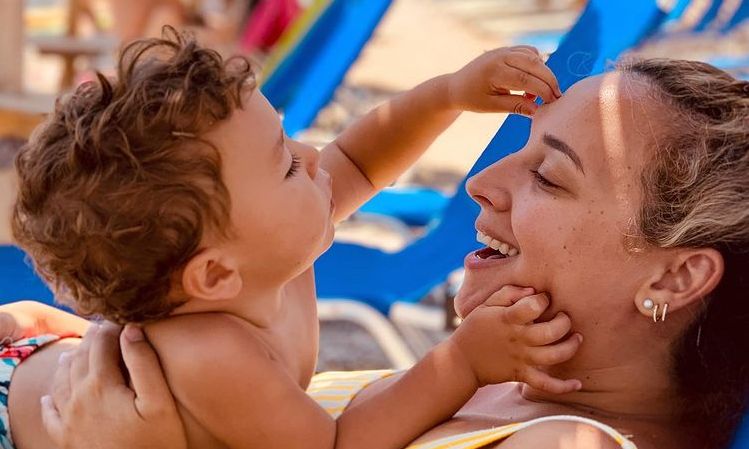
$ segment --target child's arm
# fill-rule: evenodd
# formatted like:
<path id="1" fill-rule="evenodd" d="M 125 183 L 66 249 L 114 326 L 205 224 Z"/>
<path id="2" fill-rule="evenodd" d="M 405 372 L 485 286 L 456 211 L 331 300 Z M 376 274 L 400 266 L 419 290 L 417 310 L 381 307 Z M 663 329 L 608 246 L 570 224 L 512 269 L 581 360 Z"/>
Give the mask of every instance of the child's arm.
<path id="1" fill-rule="evenodd" d="M 569 360 L 578 350 L 581 340 L 578 334 L 563 340 L 570 330 L 571 323 L 563 313 L 546 323 L 533 324 L 549 306 L 548 299 L 543 295 L 533 295 L 533 290 L 507 286 L 490 297 L 484 304 L 473 311 L 450 338 L 438 346 L 399 379 L 349 407 L 338 420 L 338 447 L 402 448 L 429 429 L 453 416 L 473 395 L 480 386 L 511 381 L 521 381 L 543 390 L 559 394 L 574 391 L 581 387 L 579 380 L 562 380 L 553 378 L 537 367 L 553 365 Z"/>
<path id="2" fill-rule="evenodd" d="M 0 339 L 8 338 L 13 341 L 42 334 L 73 335 L 84 335 L 90 326 L 90 322 L 80 317 L 41 303 L 33 301 L 21 301 L 0 306 Z"/>
<path id="3" fill-rule="evenodd" d="M 322 150 L 321 165 L 333 178 L 333 196 L 336 203 L 336 220 L 344 219 L 375 193 L 392 182 L 418 159 L 434 140 L 465 110 L 481 112 L 510 112 L 532 116 L 538 106 L 531 100 L 539 95 L 548 104 L 561 95 L 556 79 L 551 71 L 544 64 L 537 51 L 531 47 L 519 46 L 487 52 L 456 73 L 440 76 L 424 83 L 373 110 L 344 131 L 337 139 Z M 510 90 L 527 92 L 527 96 L 510 94 Z"/>
<path id="4" fill-rule="evenodd" d="M 579 382 L 554 379 L 540 372 L 535 366 L 556 364 L 571 358 L 580 344 L 576 337 L 554 344 L 570 331 L 569 320 L 563 317 L 541 324 L 532 323 L 549 305 L 542 295 L 526 296 L 532 292 L 507 286 L 473 312 L 450 340 L 440 345 L 397 381 L 347 410 L 336 422 L 299 387 L 300 380 L 292 378 L 286 368 L 288 362 L 277 360 L 269 349 L 240 322 L 218 315 L 214 318 L 177 317 L 146 331 L 161 357 L 167 379 L 183 414 L 188 438 L 193 441 L 206 432 L 229 448 L 392 449 L 401 448 L 427 430 L 452 416 L 483 384 L 519 380 L 553 391 L 572 391 Z M 185 342 L 185 328 L 189 328 L 194 342 Z M 540 332 L 540 327 L 551 327 L 553 333 Z M 222 328 L 221 335 L 214 331 Z"/>

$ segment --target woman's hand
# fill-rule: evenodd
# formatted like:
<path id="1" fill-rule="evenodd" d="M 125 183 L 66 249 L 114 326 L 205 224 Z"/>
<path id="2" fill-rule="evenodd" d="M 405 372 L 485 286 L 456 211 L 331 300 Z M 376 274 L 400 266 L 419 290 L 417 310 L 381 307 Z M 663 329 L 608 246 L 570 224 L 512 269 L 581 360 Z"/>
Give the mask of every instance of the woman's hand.
<path id="1" fill-rule="evenodd" d="M 570 334 L 571 322 L 568 316 L 561 312 L 548 322 L 534 323 L 550 305 L 546 294 L 534 294 L 534 289 L 511 286 L 505 286 L 469 314 L 454 333 L 452 340 L 459 348 L 465 361 L 473 371 L 480 386 L 510 381 L 524 382 L 535 388 L 559 394 L 575 391 L 581 388 L 580 380 L 563 380 L 554 378 L 539 367 L 555 365 L 573 358 L 582 343 L 581 334 Z"/>
<path id="2" fill-rule="evenodd" d="M 52 396 L 45 396 L 42 400 L 42 411 L 45 428 L 59 449 L 134 449 L 143 448 L 185 449 L 187 445 L 182 424 L 176 406 L 161 369 L 158 357 L 139 328 L 128 326 L 121 334 L 119 327 L 107 324 L 102 326 L 93 326 L 78 348 L 62 357 L 54 382 Z M 128 385 L 119 367 L 120 344 L 125 364 L 130 374 L 132 389 Z"/>
<path id="3" fill-rule="evenodd" d="M 0 341 L 15 341 L 21 339 L 44 334 L 53 334 L 62 336 L 73 335 L 81 336 L 85 334 L 91 324 L 90 322 L 77 316 L 35 301 L 20 301 L 0 306 Z"/>
<path id="4" fill-rule="evenodd" d="M 449 77 L 449 97 L 451 105 L 457 109 L 479 112 L 507 112 L 532 116 L 538 107 L 533 100 L 540 96 L 546 103 L 551 103 L 562 95 L 558 82 L 554 74 L 544 63 L 536 48 L 528 46 L 516 46 L 496 49 L 483 54 Z M 509 91 L 523 91 L 524 95 L 513 94 Z"/>

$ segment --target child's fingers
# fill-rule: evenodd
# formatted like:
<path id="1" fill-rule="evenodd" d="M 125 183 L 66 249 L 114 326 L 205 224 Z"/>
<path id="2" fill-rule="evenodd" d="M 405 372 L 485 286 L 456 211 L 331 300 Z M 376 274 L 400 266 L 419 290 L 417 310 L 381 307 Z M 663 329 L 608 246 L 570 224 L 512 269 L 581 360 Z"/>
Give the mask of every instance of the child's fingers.
<path id="1" fill-rule="evenodd" d="M 485 306 L 495 306 L 506 307 L 510 306 L 522 298 L 533 294 L 535 289 L 528 287 L 521 287 L 513 285 L 505 285 L 499 290 L 491 295 L 484 303 Z"/>
<path id="2" fill-rule="evenodd" d="M 535 73 L 550 86 L 555 93 L 556 97 L 561 97 L 562 93 L 556 76 L 550 68 L 545 63 L 540 54 L 535 48 L 531 47 L 535 51 L 530 53 L 526 52 L 529 57 L 528 62 L 531 66 L 528 68 L 533 68 L 532 72 Z"/>
<path id="3" fill-rule="evenodd" d="M 489 97 L 485 105 L 485 111 L 491 112 L 495 111 L 500 112 L 508 112 L 514 114 L 522 115 L 528 117 L 533 117 L 539 106 L 533 101 L 521 95 L 499 95 L 497 96 Z"/>
<path id="4" fill-rule="evenodd" d="M 55 445 L 57 447 L 63 447 L 62 442 L 63 442 L 64 428 L 60 415 L 51 397 L 49 396 L 45 396 L 41 398 L 41 410 L 43 425 L 48 435 Z"/>
<path id="5" fill-rule="evenodd" d="M 526 324 L 540 317 L 543 312 L 549 307 L 549 300 L 545 293 L 523 297 L 505 311 L 506 321 L 517 324 Z"/>
<path id="6" fill-rule="evenodd" d="M 507 53 L 505 60 L 505 65 L 527 73 L 538 79 L 545 84 L 553 94 L 549 101 L 552 101 L 561 96 L 561 90 L 556 77 L 549 67 L 545 65 L 541 57 L 537 55 L 531 55 L 524 52 L 516 51 Z"/>
<path id="7" fill-rule="evenodd" d="M 559 312 L 553 319 L 547 322 L 529 325 L 525 330 L 525 341 L 534 346 L 544 346 L 556 342 L 565 336 L 571 329 L 571 320 L 565 313 Z"/>
<path id="8" fill-rule="evenodd" d="M 537 75 L 525 70 L 511 66 L 507 66 L 502 72 L 497 74 L 493 84 L 494 86 L 508 88 L 512 90 L 525 91 L 541 97 L 547 103 L 553 102 L 556 98 L 556 95 L 552 88 L 544 80 L 540 79 Z"/>
<path id="9" fill-rule="evenodd" d="M 536 47 L 528 45 L 517 45 L 515 46 L 509 47 L 510 52 L 511 51 L 524 51 L 532 55 L 538 56 L 539 57 L 541 56 L 540 52 Z"/>
<path id="10" fill-rule="evenodd" d="M 576 354 L 582 343 L 582 337 L 579 333 L 574 335 L 557 344 L 540 347 L 535 347 L 528 350 L 528 358 L 532 364 L 548 366 L 559 364 L 568 361 Z"/>
<path id="11" fill-rule="evenodd" d="M 546 373 L 534 367 L 530 367 L 525 370 L 522 381 L 535 388 L 541 390 L 556 394 L 561 394 L 568 393 L 580 390 L 582 387 L 582 383 L 578 380 L 575 379 L 563 380 L 553 377 Z"/>

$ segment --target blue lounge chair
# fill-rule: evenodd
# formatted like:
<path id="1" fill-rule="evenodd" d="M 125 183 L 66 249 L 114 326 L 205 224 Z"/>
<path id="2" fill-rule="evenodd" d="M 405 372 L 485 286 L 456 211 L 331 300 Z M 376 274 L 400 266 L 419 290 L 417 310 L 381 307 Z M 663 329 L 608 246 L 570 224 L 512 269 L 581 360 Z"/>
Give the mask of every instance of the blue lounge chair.
<path id="1" fill-rule="evenodd" d="M 745 414 L 743 422 L 737 433 L 731 449 L 749 449 L 749 413 Z"/>
<path id="2" fill-rule="evenodd" d="M 273 106 L 284 113 L 284 127 L 287 133 L 292 136 L 309 127 L 319 112 L 329 101 L 350 67 L 358 56 L 391 4 L 391 0 L 334 0 L 319 17 L 301 41 L 279 65 L 260 88 Z"/>
<path id="3" fill-rule="evenodd" d="M 444 193 L 430 188 L 418 187 L 397 187 L 384 190 L 374 197 L 360 208 L 358 212 L 392 217 L 409 226 L 425 226 L 437 217 L 441 217 L 449 202 L 449 198 Z"/>
<path id="4" fill-rule="evenodd" d="M 744 0 L 740 4 L 731 19 L 726 22 L 721 30 L 722 33 L 726 33 L 734 29 L 738 26 L 742 24 L 749 16 L 749 1 Z"/>
<path id="5" fill-rule="evenodd" d="M 48 304 L 53 304 L 53 295 L 41 279 L 37 277 L 26 258 L 25 253 L 16 247 L 4 245 L 0 247 L 0 304 L 21 300 L 33 299 Z"/>
<path id="6" fill-rule="evenodd" d="M 365 302 L 386 315 L 395 301 L 416 302 L 433 288 L 445 280 L 449 273 L 461 267 L 464 256 L 479 246 L 475 239 L 474 220 L 479 210 L 464 191 L 465 180 L 446 208 L 440 223 L 425 236 L 397 253 L 392 254 L 352 244 L 336 243 L 316 264 L 319 298 L 353 298 Z M 551 56 L 548 64 L 557 75 L 563 89 L 583 78 L 603 70 L 607 62 L 615 59 L 624 51 L 636 45 L 661 24 L 666 15 L 652 0 L 642 0 L 627 2 L 592 0 L 576 24 L 564 39 L 558 51 Z M 502 157 L 521 148 L 527 139 L 530 121 L 518 116 L 511 116 L 504 124 L 469 174 L 471 176 Z"/>
<path id="7" fill-rule="evenodd" d="M 710 28 L 713 23 L 715 23 L 721 8 L 723 7 L 724 1 L 722 0 L 713 0 L 708 8 L 708 9 L 701 19 L 697 24 L 694 29 L 695 32 L 701 32 L 706 30 Z"/>

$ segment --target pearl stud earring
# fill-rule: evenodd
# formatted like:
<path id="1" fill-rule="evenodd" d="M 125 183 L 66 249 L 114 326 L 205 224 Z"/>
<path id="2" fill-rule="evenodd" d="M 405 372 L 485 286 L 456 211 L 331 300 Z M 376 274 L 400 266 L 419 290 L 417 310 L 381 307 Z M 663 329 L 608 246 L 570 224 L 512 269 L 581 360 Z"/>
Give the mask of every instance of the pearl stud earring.
<path id="1" fill-rule="evenodd" d="M 659 321 L 658 315 L 659 305 L 654 302 L 651 298 L 646 298 L 643 302 L 643 307 L 647 310 L 652 310 L 652 316 L 654 323 Z M 665 303 L 661 312 L 660 321 L 665 321 L 668 308 L 668 303 Z"/>

